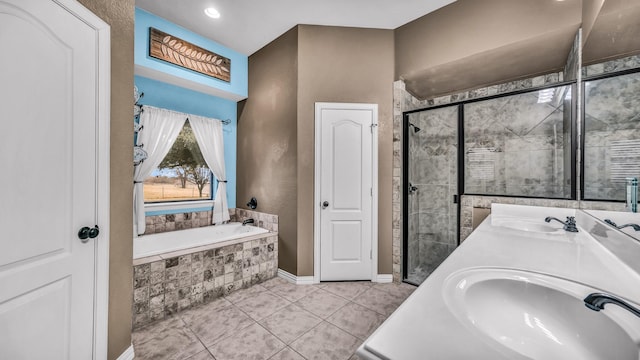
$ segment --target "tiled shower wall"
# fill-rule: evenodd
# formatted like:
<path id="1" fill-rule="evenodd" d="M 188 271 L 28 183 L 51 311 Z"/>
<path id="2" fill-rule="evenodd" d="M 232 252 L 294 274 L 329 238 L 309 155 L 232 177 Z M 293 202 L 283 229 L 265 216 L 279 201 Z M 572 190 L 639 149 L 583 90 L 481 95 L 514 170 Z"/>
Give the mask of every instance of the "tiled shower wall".
<path id="1" fill-rule="evenodd" d="M 423 112 L 414 113 L 409 116 L 409 122 L 421 130 L 419 132 L 409 129 L 409 153 L 412 160 L 409 166 L 409 179 L 415 188 L 408 197 L 409 207 L 409 233 L 415 234 L 409 243 L 408 274 L 407 279 L 420 284 L 457 246 L 457 207 L 451 200 L 457 192 L 458 169 L 457 164 L 458 128 L 458 112 L 456 106 L 432 110 L 427 113 Z"/>
<path id="2" fill-rule="evenodd" d="M 449 104 L 469 99 L 474 99 L 526 89 L 547 85 L 551 85 L 563 81 L 563 73 L 559 72 L 522 80 L 472 90 L 456 94 L 439 97 L 434 99 L 418 100 L 406 91 L 404 82 L 400 80 L 394 83 L 394 114 L 393 159 L 393 237 L 392 241 L 393 257 L 393 278 L 396 283 L 402 280 L 402 198 L 403 191 L 402 166 L 402 146 L 403 112 Z"/>
<path id="3" fill-rule="evenodd" d="M 563 73 L 561 72 L 484 88 L 427 100 L 418 100 L 406 91 L 403 81 L 395 81 L 394 87 L 393 186 L 393 278 L 395 282 L 402 280 L 402 188 L 402 134 L 403 112 L 446 104 L 467 99 L 479 98 L 492 95 L 511 92 L 516 90 L 554 84 L 563 81 Z M 491 203 L 506 203 L 526 205 L 575 208 L 601 210 L 623 211 L 625 205 L 621 203 L 546 199 L 532 199 L 512 197 L 474 196 L 463 196 L 461 200 L 460 236 L 463 241 L 472 231 L 472 220 L 473 208 L 490 208 Z M 600 75 L 624 70 L 640 68 L 640 56 L 633 56 L 600 64 L 595 64 L 583 67 L 581 75 L 586 77 Z M 586 160 L 594 164 L 597 160 L 586 153 Z M 580 56 L 573 56 L 579 61 Z M 580 162 L 580 153 L 577 160 Z"/>
<path id="4" fill-rule="evenodd" d="M 564 157 L 570 155 L 564 151 L 564 144 L 571 139 L 571 123 L 570 86 L 553 88 L 552 98 L 545 102 L 539 102 L 539 92 L 518 94 L 464 105 L 465 167 L 465 193 L 522 196 L 532 196 L 558 198 L 570 197 L 570 171 L 564 171 Z"/>

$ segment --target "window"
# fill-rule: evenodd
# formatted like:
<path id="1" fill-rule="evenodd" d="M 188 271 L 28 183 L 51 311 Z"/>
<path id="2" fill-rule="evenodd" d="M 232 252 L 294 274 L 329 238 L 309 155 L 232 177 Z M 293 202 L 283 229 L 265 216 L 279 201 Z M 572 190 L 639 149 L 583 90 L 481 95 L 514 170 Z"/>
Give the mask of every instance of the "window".
<path id="1" fill-rule="evenodd" d="M 182 201 L 211 200 L 213 192 L 212 186 L 213 176 L 202 155 L 188 120 L 187 120 L 171 149 L 160 164 L 144 182 L 144 203 L 152 203 Z"/>

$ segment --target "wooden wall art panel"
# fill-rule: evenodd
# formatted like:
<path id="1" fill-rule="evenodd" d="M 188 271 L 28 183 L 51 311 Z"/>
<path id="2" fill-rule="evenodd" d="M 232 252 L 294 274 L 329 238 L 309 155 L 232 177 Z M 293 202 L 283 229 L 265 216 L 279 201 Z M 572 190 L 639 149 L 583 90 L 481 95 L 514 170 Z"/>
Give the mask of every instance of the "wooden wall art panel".
<path id="1" fill-rule="evenodd" d="M 152 57 L 210 76 L 230 83 L 230 78 L 231 60 L 215 53 L 204 49 L 181 39 L 150 27 L 149 30 L 150 34 L 149 55 Z"/>

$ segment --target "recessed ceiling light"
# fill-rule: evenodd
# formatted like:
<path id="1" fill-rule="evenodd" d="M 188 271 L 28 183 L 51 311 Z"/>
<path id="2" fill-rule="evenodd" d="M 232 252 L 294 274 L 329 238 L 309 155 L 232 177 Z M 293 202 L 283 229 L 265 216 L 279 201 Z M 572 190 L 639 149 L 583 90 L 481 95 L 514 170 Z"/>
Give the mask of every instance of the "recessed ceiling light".
<path id="1" fill-rule="evenodd" d="M 220 18 L 221 15 L 219 11 L 216 9 L 212 7 L 211 7 L 204 9 L 204 13 L 208 16 L 215 19 Z"/>

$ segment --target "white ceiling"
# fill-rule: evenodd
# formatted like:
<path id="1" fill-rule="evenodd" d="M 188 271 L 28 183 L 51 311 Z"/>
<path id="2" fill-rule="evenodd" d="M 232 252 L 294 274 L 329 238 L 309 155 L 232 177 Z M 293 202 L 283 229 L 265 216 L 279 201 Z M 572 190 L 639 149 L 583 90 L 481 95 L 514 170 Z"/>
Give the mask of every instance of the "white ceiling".
<path id="1" fill-rule="evenodd" d="M 135 0 L 136 6 L 246 55 L 250 55 L 298 24 L 342 26 L 387 29 L 394 29 L 450 3 L 456 0 L 172 0 Z M 212 19 L 203 14 L 206 7 L 214 7 L 223 15 L 218 19 Z"/>

